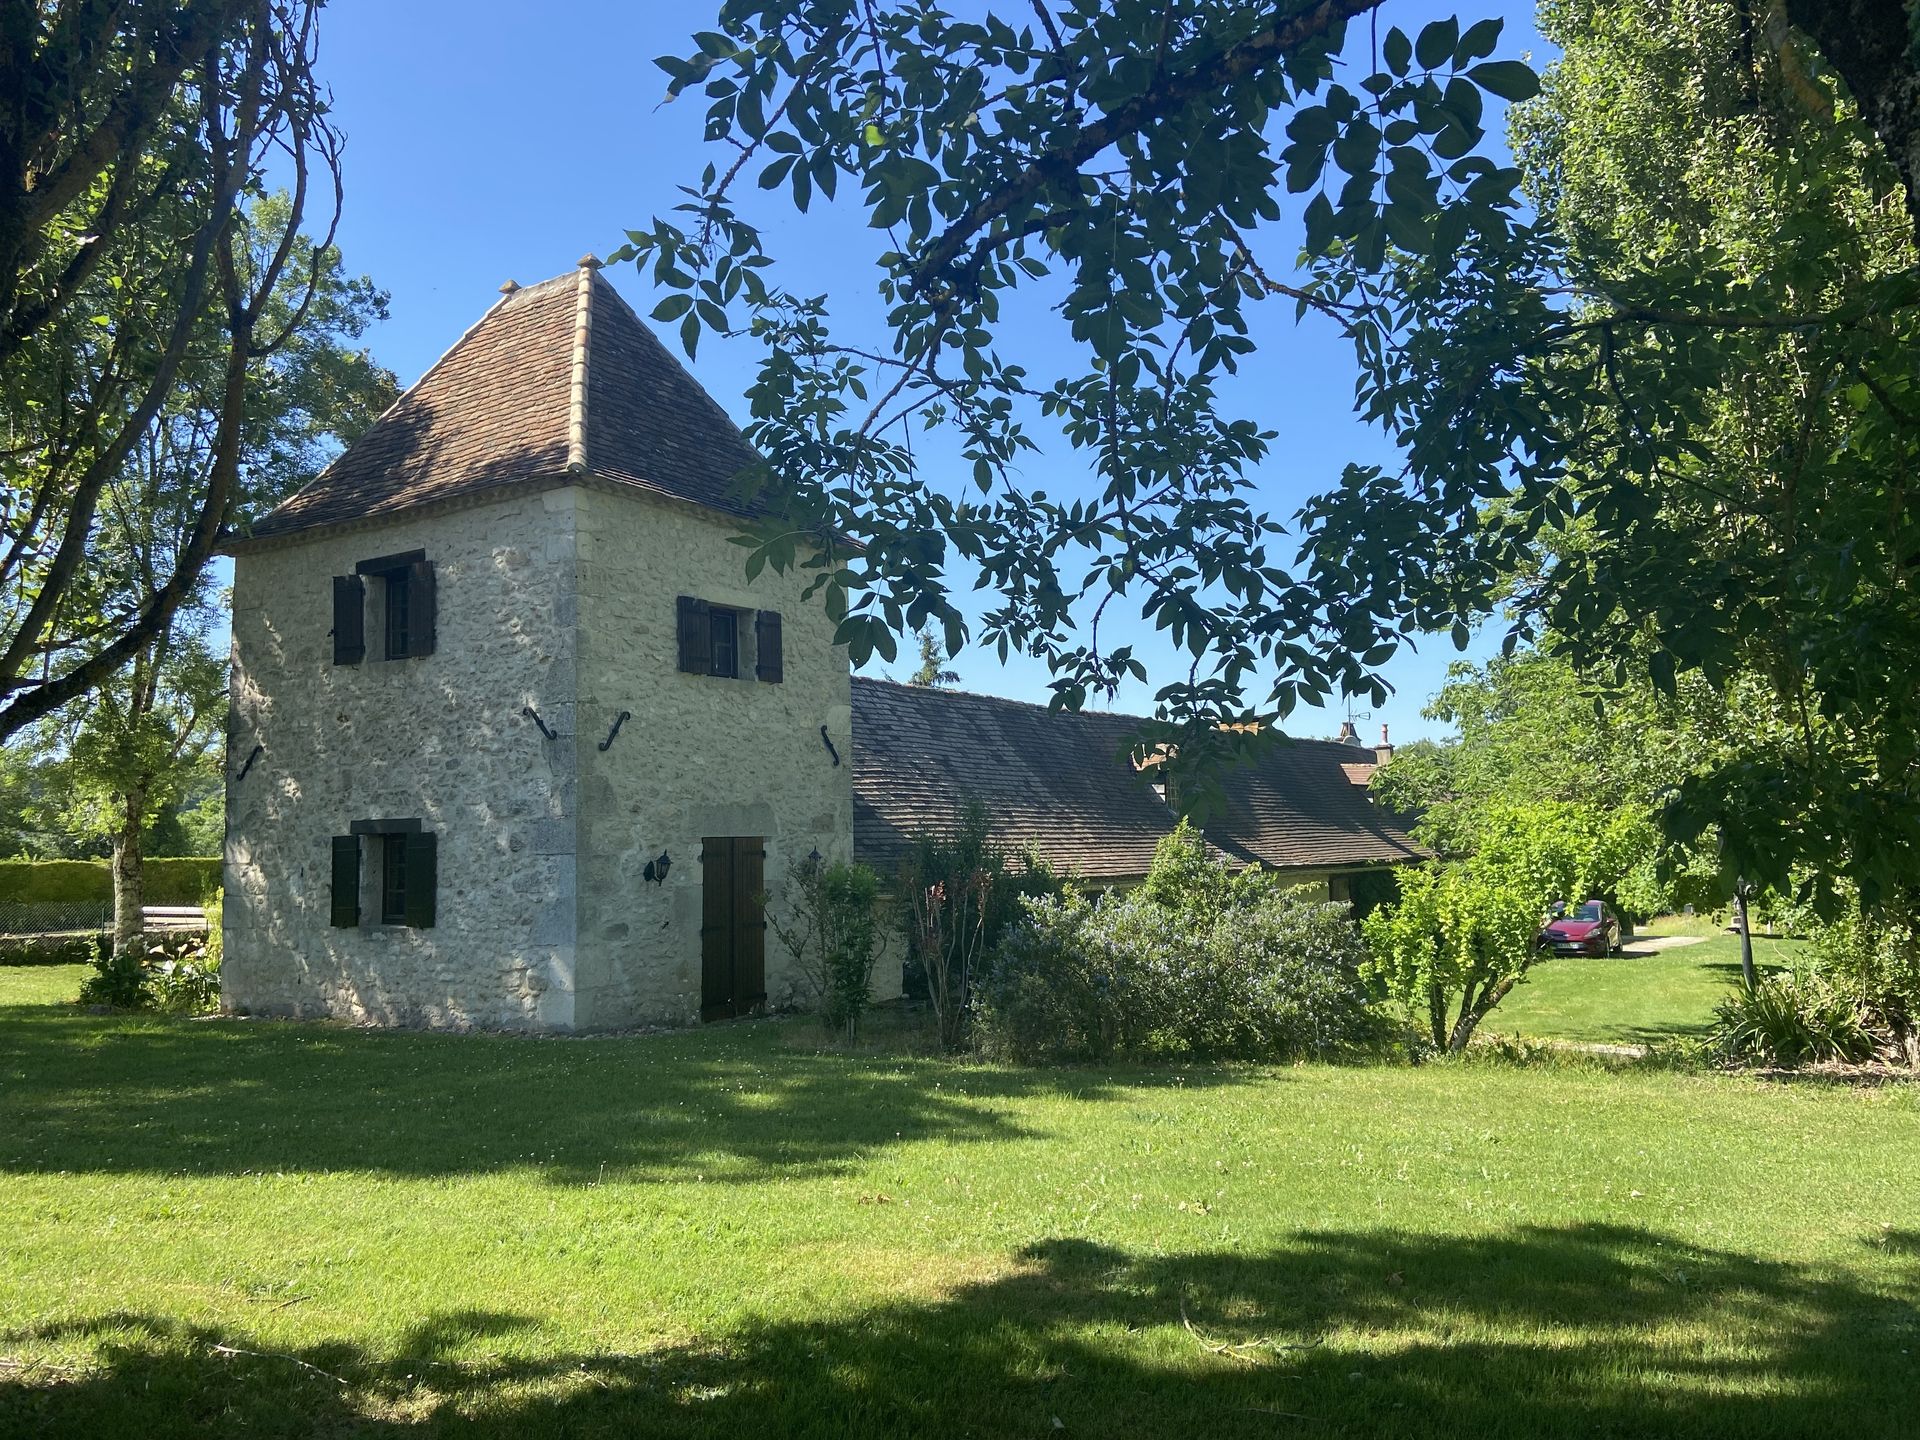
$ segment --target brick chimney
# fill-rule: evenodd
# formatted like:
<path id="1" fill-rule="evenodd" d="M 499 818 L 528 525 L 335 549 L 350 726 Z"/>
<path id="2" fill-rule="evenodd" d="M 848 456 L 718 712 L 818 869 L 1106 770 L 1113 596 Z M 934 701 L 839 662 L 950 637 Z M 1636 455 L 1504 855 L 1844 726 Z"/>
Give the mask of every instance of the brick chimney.
<path id="1" fill-rule="evenodd" d="M 1381 736 L 1378 745 L 1373 748 L 1378 764 L 1385 765 L 1392 759 L 1394 748 L 1389 739 L 1388 726 L 1384 723 L 1381 728 Z"/>

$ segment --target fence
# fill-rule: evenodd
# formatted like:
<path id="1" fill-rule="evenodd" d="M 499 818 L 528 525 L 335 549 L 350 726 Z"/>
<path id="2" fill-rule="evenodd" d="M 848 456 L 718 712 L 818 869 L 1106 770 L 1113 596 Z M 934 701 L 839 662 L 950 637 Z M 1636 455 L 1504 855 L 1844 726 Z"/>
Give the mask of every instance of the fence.
<path id="1" fill-rule="evenodd" d="M 55 935 L 82 935 L 106 931 L 111 926 L 112 906 L 111 901 L 32 901 L 0 903 L 0 940 Z"/>

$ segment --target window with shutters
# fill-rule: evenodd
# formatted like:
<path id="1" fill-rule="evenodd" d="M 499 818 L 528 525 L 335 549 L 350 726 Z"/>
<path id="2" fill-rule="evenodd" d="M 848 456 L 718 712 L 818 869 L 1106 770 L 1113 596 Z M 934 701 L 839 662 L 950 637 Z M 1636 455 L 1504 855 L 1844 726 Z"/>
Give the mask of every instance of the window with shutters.
<path id="1" fill-rule="evenodd" d="M 353 927 L 362 924 L 361 898 L 363 843 L 368 842 L 377 900 L 371 912 L 379 924 L 423 928 L 435 926 L 437 915 L 437 834 L 423 830 L 419 819 L 370 819 L 351 822 L 350 833 L 332 839 L 331 922 L 335 927 Z"/>
<path id="2" fill-rule="evenodd" d="M 434 567 L 421 550 L 360 561 L 352 575 L 333 578 L 334 664 L 359 664 L 366 656 L 366 634 L 370 628 L 380 642 L 382 659 L 392 660 L 430 655 L 436 649 L 437 607 Z"/>
<path id="3" fill-rule="evenodd" d="M 781 617 L 778 612 L 725 606 L 684 594 L 677 599 L 678 639 L 678 667 L 682 672 L 732 679 L 751 674 L 758 681 L 781 684 L 785 676 Z"/>
<path id="4" fill-rule="evenodd" d="M 401 924 L 405 922 L 406 910 L 406 836 L 395 834 L 380 837 L 381 861 L 380 918 L 382 924 Z"/>
<path id="5" fill-rule="evenodd" d="M 409 574 L 405 569 L 386 573 L 383 577 L 385 612 L 385 652 L 388 659 L 406 657 L 410 652 L 409 615 Z"/>
<path id="6" fill-rule="evenodd" d="M 708 675 L 736 679 L 739 672 L 739 635 L 738 612 L 728 608 L 710 607 L 710 637 Z"/>

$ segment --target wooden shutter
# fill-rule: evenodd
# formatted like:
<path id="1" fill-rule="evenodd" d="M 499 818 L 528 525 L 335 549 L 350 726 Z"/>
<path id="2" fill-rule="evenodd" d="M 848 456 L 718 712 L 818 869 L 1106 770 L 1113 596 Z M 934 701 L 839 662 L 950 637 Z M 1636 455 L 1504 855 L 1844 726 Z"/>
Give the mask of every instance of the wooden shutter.
<path id="1" fill-rule="evenodd" d="M 684 673 L 709 674 L 711 645 L 709 607 L 706 602 L 683 594 L 677 598 L 678 624 L 679 668 Z"/>
<path id="2" fill-rule="evenodd" d="M 765 934 L 764 887 L 764 841 L 756 836 L 734 839 L 733 878 L 733 999 L 736 1014 L 745 1015 L 763 1008 L 766 1000 L 764 969 Z"/>
<path id="3" fill-rule="evenodd" d="M 783 643 L 781 615 L 774 611 L 762 610 L 757 612 L 755 624 L 756 648 L 756 676 L 761 682 L 778 683 L 783 682 Z"/>
<path id="4" fill-rule="evenodd" d="M 332 837 L 331 892 L 331 925 L 340 928 L 357 927 L 360 921 L 359 893 L 360 889 L 360 841 L 358 836 L 350 834 Z"/>
<path id="5" fill-rule="evenodd" d="M 766 1000 L 764 970 L 765 932 L 764 897 L 764 841 L 757 837 L 707 837 L 702 845 L 702 972 L 701 1019 L 707 1021 L 745 1015 L 762 1008 Z"/>
<path id="6" fill-rule="evenodd" d="M 357 574 L 333 577 L 333 664 L 338 665 L 360 664 L 365 654 L 364 622 L 365 618 L 364 580 Z"/>
<path id="7" fill-rule="evenodd" d="M 437 835 L 429 831 L 389 837 L 387 844 L 403 839 L 405 847 L 404 925 L 429 929 L 435 925 L 436 915 L 437 863 Z"/>
<path id="8" fill-rule="evenodd" d="M 435 575 L 432 561 L 417 558 L 408 568 L 409 609 L 408 618 L 407 655 L 413 657 L 433 654 L 436 645 L 437 617 Z"/>
<path id="9" fill-rule="evenodd" d="M 703 1022 L 730 1017 L 734 1013 L 732 999 L 732 895 L 733 851 L 730 838 L 710 837 L 703 840 L 701 853 L 702 879 L 702 947 L 701 1018 Z"/>

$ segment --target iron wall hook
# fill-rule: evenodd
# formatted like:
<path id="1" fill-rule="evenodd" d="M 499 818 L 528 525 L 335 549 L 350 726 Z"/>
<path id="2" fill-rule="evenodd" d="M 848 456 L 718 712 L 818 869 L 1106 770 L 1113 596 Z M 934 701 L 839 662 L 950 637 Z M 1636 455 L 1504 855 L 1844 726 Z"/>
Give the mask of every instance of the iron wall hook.
<path id="1" fill-rule="evenodd" d="M 605 740 L 599 743 L 597 748 L 602 752 L 608 751 L 624 723 L 631 718 L 631 711 L 621 710 L 614 721 Z"/>
<path id="2" fill-rule="evenodd" d="M 523 706 L 522 715 L 532 719 L 543 735 L 549 740 L 557 738 L 555 733 L 547 725 L 534 708 L 530 706 Z"/>

